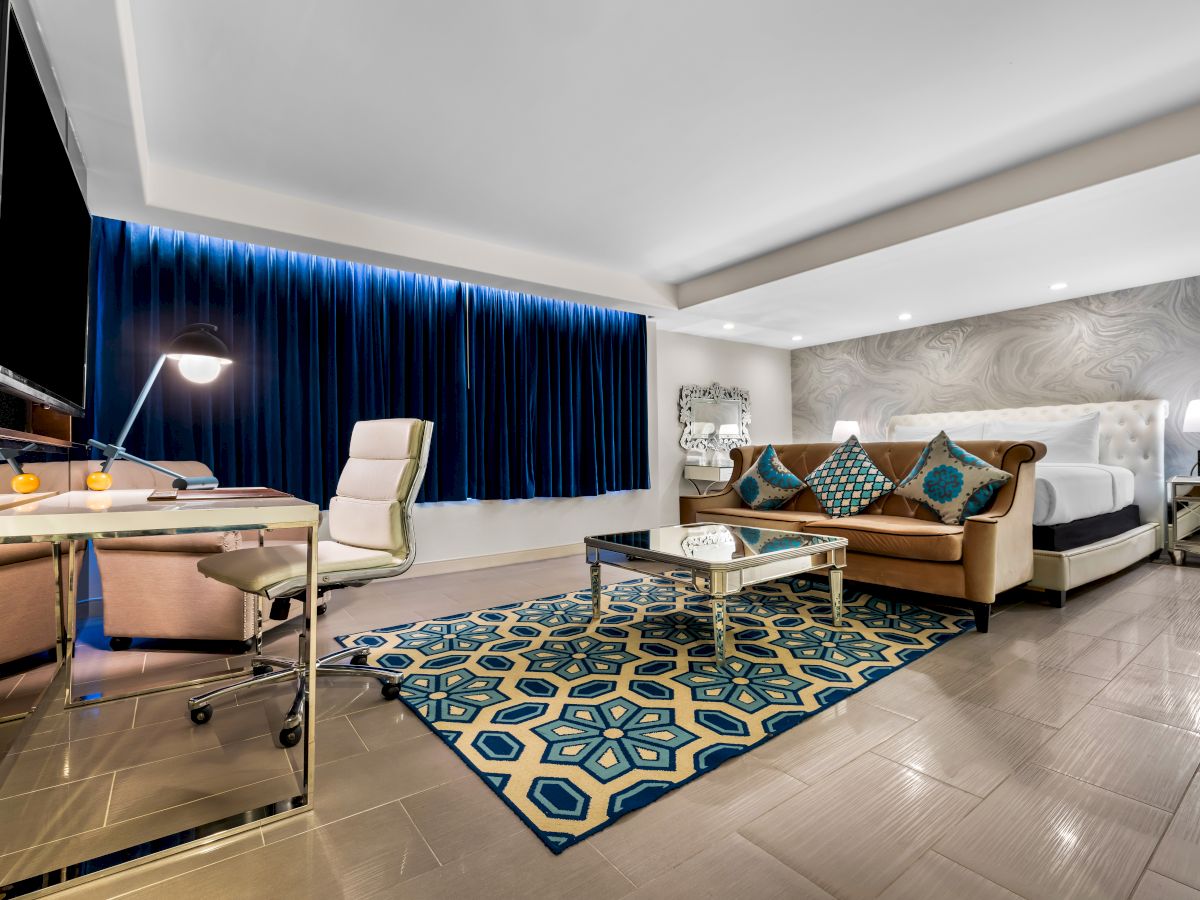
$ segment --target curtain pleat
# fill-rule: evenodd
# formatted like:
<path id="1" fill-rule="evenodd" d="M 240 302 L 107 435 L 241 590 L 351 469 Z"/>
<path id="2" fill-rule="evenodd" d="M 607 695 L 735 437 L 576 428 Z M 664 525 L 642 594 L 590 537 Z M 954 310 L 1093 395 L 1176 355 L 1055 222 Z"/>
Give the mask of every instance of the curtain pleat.
<path id="1" fill-rule="evenodd" d="M 645 317 L 134 223 L 96 218 L 93 233 L 95 344 L 92 389 L 85 430 L 101 442 L 114 439 L 160 350 L 181 327 L 194 322 L 213 322 L 236 360 L 210 385 L 192 385 L 168 362 L 126 442 L 130 451 L 149 459 L 201 459 L 225 484 L 272 485 L 323 505 L 333 495 L 355 421 L 389 417 L 424 417 L 437 423 L 421 501 L 581 496 L 649 487 L 646 334 Z"/>
<path id="2" fill-rule="evenodd" d="M 480 499 L 587 496 L 649 487 L 646 342 L 645 318 L 639 315 L 470 285 L 472 466 L 470 496 Z"/>

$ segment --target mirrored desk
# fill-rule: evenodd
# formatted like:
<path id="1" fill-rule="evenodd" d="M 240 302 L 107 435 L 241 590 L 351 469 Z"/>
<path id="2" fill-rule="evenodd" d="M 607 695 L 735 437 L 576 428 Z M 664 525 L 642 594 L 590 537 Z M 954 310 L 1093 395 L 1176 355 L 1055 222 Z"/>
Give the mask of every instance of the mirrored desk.
<path id="1" fill-rule="evenodd" d="M 314 732 L 317 505 L 291 498 L 150 502 L 147 490 L 105 492 L 69 491 L 0 509 L 0 545 L 47 546 L 56 599 L 58 637 L 44 691 L 6 739 L 0 764 L 0 896 L 13 897 L 49 892 L 154 858 L 210 842 L 311 808 L 314 765 Z M 271 723 L 278 715 L 267 700 L 237 698 L 234 711 L 207 725 L 194 725 L 187 716 L 187 691 L 121 698 L 115 702 L 91 704 L 72 698 L 71 683 L 75 644 L 75 589 L 80 545 L 88 539 L 286 528 L 306 528 L 308 543 L 308 593 L 298 635 L 298 653 L 307 673 L 308 688 L 303 706 L 304 739 L 291 752 L 278 745 Z M 188 603 L 189 597 L 164 594 L 162 603 Z"/>

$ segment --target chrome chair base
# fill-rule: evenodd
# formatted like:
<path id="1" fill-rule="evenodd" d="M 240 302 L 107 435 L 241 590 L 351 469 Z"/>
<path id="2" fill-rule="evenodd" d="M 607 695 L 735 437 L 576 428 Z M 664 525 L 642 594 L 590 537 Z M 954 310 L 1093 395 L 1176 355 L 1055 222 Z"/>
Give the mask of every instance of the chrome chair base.
<path id="1" fill-rule="evenodd" d="M 252 677 L 211 690 L 191 698 L 187 702 L 190 717 L 195 724 L 207 724 L 213 715 L 212 701 L 219 697 L 257 686 L 298 679 L 297 693 L 279 734 L 280 743 L 287 748 L 299 744 L 303 731 L 303 709 L 308 690 L 307 677 L 299 661 L 282 657 L 259 655 L 251 660 Z M 403 678 L 400 673 L 381 670 L 365 666 L 368 650 L 362 647 L 351 647 L 337 650 L 319 657 L 316 668 L 318 677 L 372 677 L 380 683 L 382 696 L 387 700 L 397 699 Z M 340 661 L 349 657 L 349 665 Z"/>

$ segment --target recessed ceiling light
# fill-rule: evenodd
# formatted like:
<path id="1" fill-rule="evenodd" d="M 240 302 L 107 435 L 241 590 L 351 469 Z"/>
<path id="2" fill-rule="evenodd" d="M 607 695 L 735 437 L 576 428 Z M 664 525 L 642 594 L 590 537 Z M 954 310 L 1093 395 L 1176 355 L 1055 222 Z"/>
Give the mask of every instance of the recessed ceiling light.
<path id="1" fill-rule="evenodd" d="M 912 319 L 912 314 L 907 312 L 901 313 L 898 317 L 900 321 L 908 321 Z"/>
<path id="2" fill-rule="evenodd" d="M 1064 282 L 1056 282 L 1049 285 L 1049 289 L 1053 291 L 1060 291 L 1065 289 L 1068 287 L 1068 283 Z"/>
<path id="3" fill-rule="evenodd" d="M 799 334 L 792 336 L 791 340 L 795 342 L 798 342 L 803 340 L 803 336 Z"/>
<path id="4" fill-rule="evenodd" d="M 722 325 L 724 330 L 731 330 L 735 328 L 735 324 L 731 322 L 727 322 Z"/>

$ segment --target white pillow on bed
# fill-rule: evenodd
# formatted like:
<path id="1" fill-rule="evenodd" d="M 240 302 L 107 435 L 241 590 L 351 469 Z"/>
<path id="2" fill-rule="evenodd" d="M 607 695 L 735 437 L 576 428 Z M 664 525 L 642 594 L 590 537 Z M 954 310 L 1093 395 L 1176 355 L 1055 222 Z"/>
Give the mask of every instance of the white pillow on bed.
<path id="1" fill-rule="evenodd" d="M 984 425 L 984 438 L 991 440 L 1031 440 L 1045 443 L 1048 452 L 1041 462 L 1049 464 L 1099 464 L 1099 412 L 1086 416 L 1058 421 L 1021 422 L 1013 421 L 990 421 Z"/>
<path id="2" fill-rule="evenodd" d="M 984 423 L 943 427 L 922 425 L 898 425 L 894 427 L 891 440 L 898 441 L 930 441 L 939 433 L 944 430 L 952 441 L 977 440 L 983 439 Z"/>

